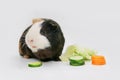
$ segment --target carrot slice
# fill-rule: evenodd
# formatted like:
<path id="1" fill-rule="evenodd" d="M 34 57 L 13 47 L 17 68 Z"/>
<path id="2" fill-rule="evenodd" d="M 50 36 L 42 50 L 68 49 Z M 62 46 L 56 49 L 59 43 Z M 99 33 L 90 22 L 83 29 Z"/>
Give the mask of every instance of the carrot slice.
<path id="1" fill-rule="evenodd" d="M 104 59 L 104 56 L 100 55 L 93 55 L 92 58 L 95 59 Z"/>
<path id="2" fill-rule="evenodd" d="M 106 64 L 106 62 L 104 56 L 98 55 L 93 55 L 92 58 L 92 64 L 95 65 L 102 65 Z"/>

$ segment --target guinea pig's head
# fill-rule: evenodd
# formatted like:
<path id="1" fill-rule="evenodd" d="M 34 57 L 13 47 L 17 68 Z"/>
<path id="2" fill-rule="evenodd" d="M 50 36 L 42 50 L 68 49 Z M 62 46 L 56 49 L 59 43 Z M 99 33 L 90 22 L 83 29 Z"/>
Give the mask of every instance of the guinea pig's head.
<path id="1" fill-rule="evenodd" d="M 54 21 L 50 19 L 44 19 L 44 22 L 40 25 L 42 25 L 42 27 L 40 31 L 40 32 L 42 35 L 47 36 L 52 35 L 56 33 L 60 27 L 57 23 L 57 22 Z"/>
<path id="2" fill-rule="evenodd" d="M 39 49 L 44 49 L 51 46 L 50 41 L 54 39 L 52 38 L 55 37 L 56 33 L 60 30 L 57 30 L 60 28 L 58 24 L 54 21 L 50 19 L 35 19 L 37 20 L 33 20 L 33 23 L 31 27 L 28 32 L 27 31 L 26 38 L 25 39 L 26 43 L 30 49 L 34 52 L 35 52 Z"/>

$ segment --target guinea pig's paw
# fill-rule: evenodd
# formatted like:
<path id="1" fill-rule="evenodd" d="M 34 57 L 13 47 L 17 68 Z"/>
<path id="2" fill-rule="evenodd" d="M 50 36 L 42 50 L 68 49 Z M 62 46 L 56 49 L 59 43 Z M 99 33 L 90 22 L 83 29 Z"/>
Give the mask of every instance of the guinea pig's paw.
<path id="1" fill-rule="evenodd" d="M 57 61 L 61 61 L 59 57 L 55 58 L 52 60 Z"/>
<path id="2" fill-rule="evenodd" d="M 23 57 L 27 59 L 31 58 L 30 57 L 29 55 L 24 55 Z"/>

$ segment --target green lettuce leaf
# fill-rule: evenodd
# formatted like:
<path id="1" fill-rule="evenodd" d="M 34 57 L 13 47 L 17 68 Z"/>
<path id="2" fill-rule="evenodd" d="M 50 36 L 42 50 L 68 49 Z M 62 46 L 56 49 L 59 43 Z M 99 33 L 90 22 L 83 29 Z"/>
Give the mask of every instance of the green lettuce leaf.
<path id="1" fill-rule="evenodd" d="M 71 45 L 69 46 L 68 46 L 64 54 L 60 56 L 61 61 L 65 62 L 69 61 L 69 58 L 73 56 L 81 56 L 85 59 L 83 60 L 91 60 L 91 56 L 96 54 L 97 52 L 93 50 L 86 48 L 80 48 L 79 46 L 75 45 Z"/>

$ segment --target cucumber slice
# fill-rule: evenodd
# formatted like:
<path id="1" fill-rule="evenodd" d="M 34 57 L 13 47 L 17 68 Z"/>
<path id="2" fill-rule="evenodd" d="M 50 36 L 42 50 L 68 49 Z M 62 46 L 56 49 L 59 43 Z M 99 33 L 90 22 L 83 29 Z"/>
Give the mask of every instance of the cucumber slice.
<path id="1" fill-rule="evenodd" d="M 70 65 L 75 66 L 80 66 L 85 64 L 85 62 L 82 56 L 74 56 L 69 58 L 70 64 Z"/>
<path id="2" fill-rule="evenodd" d="M 42 66 L 42 62 L 32 62 L 27 65 L 30 67 L 38 67 Z"/>
<path id="3" fill-rule="evenodd" d="M 81 66 L 85 64 L 84 60 L 83 62 L 70 62 L 70 65 L 73 66 Z"/>

